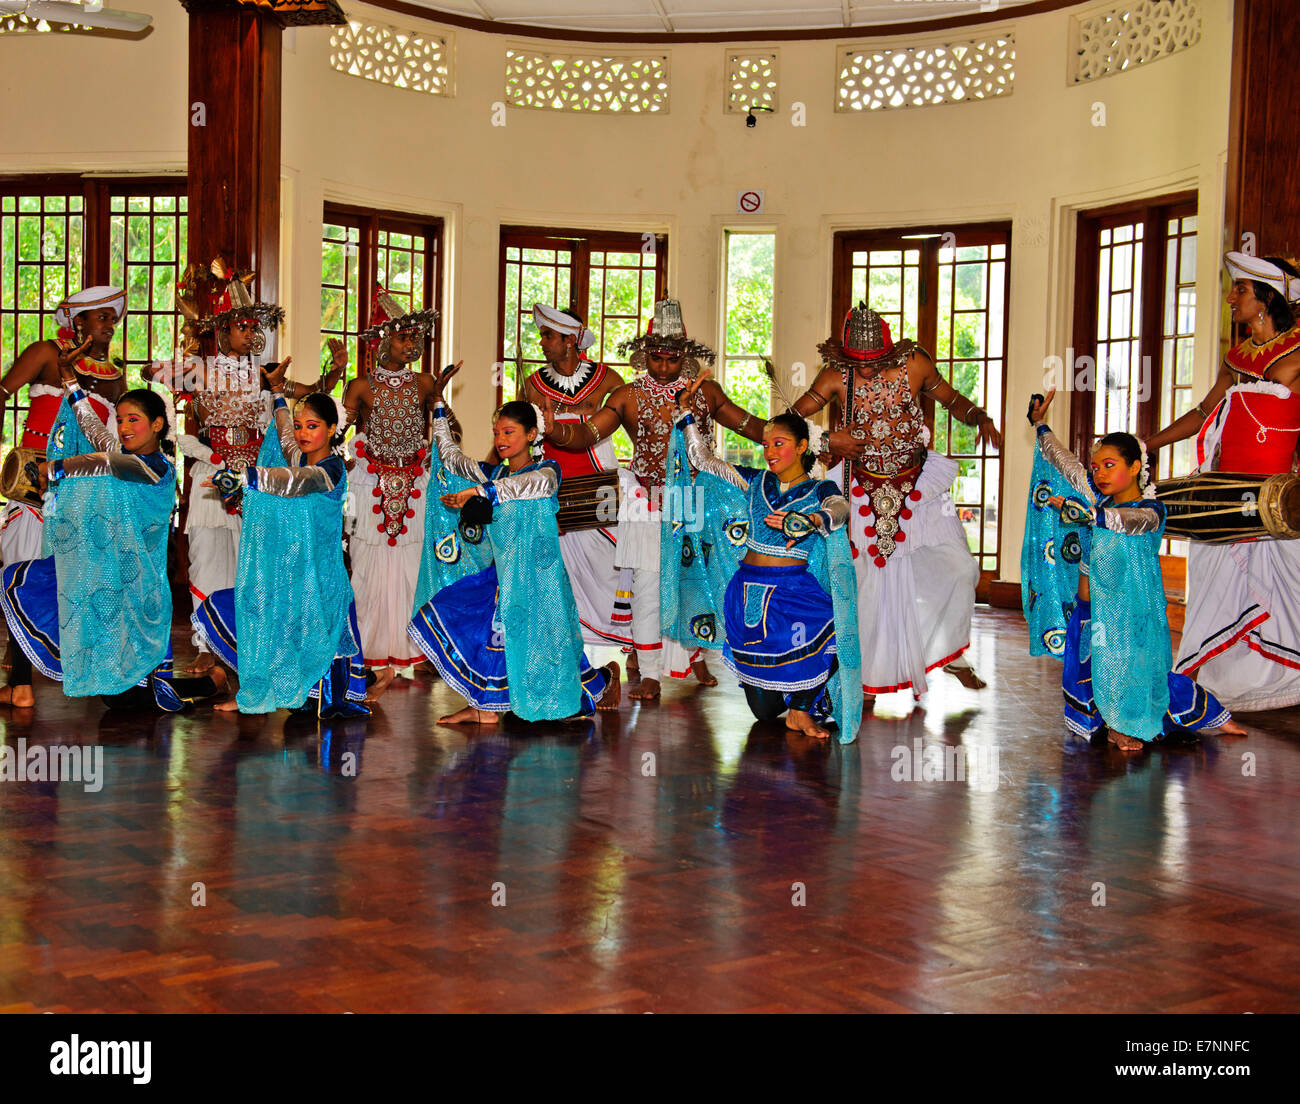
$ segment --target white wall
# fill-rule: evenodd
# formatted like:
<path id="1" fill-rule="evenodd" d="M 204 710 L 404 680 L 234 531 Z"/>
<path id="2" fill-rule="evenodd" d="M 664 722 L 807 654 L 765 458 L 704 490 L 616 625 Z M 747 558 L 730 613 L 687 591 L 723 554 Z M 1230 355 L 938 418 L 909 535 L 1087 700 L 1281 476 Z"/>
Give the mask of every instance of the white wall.
<path id="1" fill-rule="evenodd" d="M 831 236 L 840 229 L 1013 220 L 1002 578 L 1017 579 L 1024 487 L 1033 444 L 1021 412 L 1041 384 L 1043 358 L 1069 344 L 1074 213 L 1078 208 L 1184 188 L 1198 189 L 1201 208 L 1197 371 L 1207 388 L 1218 356 L 1219 240 L 1228 127 L 1231 0 L 1202 0 L 1204 38 L 1190 51 L 1079 87 L 1066 87 L 1068 11 L 991 24 L 1016 29 L 1016 92 L 998 100 L 857 115 L 834 113 L 836 41 L 780 42 L 780 112 L 747 129 L 741 116 L 723 114 L 724 44 L 671 46 L 671 109 L 665 115 L 617 116 L 511 109 L 504 127 L 491 126 L 492 105 L 503 98 L 504 51 L 511 38 L 449 28 L 455 51 L 455 96 L 447 98 L 400 90 L 332 71 L 326 28 L 304 28 L 287 35 L 284 62 L 282 295 L 290 317 L 284 346 L 303 367 L 313 364 L 318 343 L 321 203 L 329 199 L 443 217 L 446 221 L 446 358 L 467 361 L 456 403 L 476 449 L 485 444 L 493 396 L 489 369 L 496 357 L 497 246 L 499 225 L 512 223 L 665 231 L 669 234 L 669 287 L 683 300 L 688 328 L 717 343 L 722 230 L 748 224 L 777 229 L 776 361 L 814 361 L 816 344 L 830 332 Z M 169 0 L 133 0 L 128 6 L 155 14 L 155 33 L 140 43 L 55 35 L 0 36 L 0 93 L 22 110 L 0 115 L 0 172 L 55 170 L 157 171 L 183 168 L 187 119 L 184 10 Z M 734 215 L 736 191 L 742 186 L 766 189 L 766 213 L 750 218 Z M 348 12 L 411 27 L 415 20 L 350 4 Z M 792 126 L 790 106 L 806 104 L 806 127 Z M 1106 126 L 1091 125 L 1097 102 L 1105 105 Z"/>

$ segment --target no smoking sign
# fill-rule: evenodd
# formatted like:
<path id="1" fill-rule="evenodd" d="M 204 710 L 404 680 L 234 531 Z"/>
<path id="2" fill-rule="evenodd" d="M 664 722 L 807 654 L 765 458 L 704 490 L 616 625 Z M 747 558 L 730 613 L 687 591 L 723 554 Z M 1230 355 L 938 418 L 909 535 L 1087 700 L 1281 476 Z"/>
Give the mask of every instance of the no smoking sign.
<path id="1" fill-rule="evenodd" d="M 752 214 L 764 212 L 764 190 L 742 190 L 737 193 L 737 212 L 743 214 Z"/>

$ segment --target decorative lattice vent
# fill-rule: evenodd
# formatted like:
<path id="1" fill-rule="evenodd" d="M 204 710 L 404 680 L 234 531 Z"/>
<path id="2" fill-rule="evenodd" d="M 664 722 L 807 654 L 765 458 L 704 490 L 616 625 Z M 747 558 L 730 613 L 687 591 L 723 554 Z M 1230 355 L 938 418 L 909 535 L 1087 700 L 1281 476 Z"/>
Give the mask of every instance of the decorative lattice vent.
<path id="1" fill-rule="evenodd" d="M 570 111 L 636 113 L 667 112 L 669 103 L 669 60 L 666 54 L 605 56 L 544 53 L 523 49 L 508 49 L 506 56 L 506 99 L 511 106 Z"/>
<path id="2" fill-rule="evenodd" d="M 448 40 L 444 36 L 409 31 L 383 24 L 351 22 L 332 28 L 330 63 L 339 72 L 401 88 L 436 95 L 451 95 L 450 49 Z"/>
<path id="3" fill-rule="evenodd" d="M 1082 83 L 1117 73 L 1170 55 L 1196 45 L 1202 34 L 1199 6 L 1195 0 L 1140 0 L 1136 3 L 1119 5 L 1087 15 L 1071 17 L 1070 83 Z"/>
<path id="4" fill-rule="evenodd" d="M 839 52 L 836 110 L 843 112 L 925 106 L 988 99 L 1012 93 L 1015 73 L 1015 35 L 1008 33 L 991 39 L 907 47 L 842 47 Z"/>

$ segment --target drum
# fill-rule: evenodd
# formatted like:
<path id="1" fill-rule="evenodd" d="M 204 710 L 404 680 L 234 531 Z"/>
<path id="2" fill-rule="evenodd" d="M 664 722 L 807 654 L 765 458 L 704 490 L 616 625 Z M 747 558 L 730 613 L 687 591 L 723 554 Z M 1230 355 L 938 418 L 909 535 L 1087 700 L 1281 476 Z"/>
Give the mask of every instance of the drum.
<path id="1" fill-rule="evenodd" d="M 41 463 L 46 459 L 44 450 L 21 447 L 11 448 L 0 465 L 0 497 L 13 502 L 22 502 L 38 507 L 42 505 L 43 499 L 39 487 L 32 482 L 25 469 L 28 463 Z"/>
<path id="2" fill-rule="evenodd" d="M 1157 485 L 1156 498 L 1165 505 L 1167 515 L 1166 532 L 1169 536 L 1206 543 L 1229 543 L 1260 538 L 1293 539 L 1300 537 L 1300 475 L 1289 473 L 1265 476 L 1225 472 L 1209 472 L 1183 478 L 1164 481 Z"/>
<path id="3" fill-rule="evenodd" d="M 611 527 L 617 526 L 621 496 L 618 470 L 610 470 L 563 478 L 558 492 L 559 508 L 556 516 L 560 533 Z"/>

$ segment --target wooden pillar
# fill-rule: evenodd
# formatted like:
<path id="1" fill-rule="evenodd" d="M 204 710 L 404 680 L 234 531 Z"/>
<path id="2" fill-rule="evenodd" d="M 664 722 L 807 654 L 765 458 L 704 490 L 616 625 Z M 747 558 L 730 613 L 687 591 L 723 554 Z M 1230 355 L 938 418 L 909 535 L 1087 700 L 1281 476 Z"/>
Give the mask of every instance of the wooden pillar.
<path id="1" fill-rule="evenodd" d="M 1248 242 L 1243 235 L 1254 234 L 1254 254 L 1295 256 L 1300 254 L 1300 190 L 1294 184 L 1295 167 L 1300 158 L 1300 88 L 1295 77 L 1295 60 L 1300 54 L 1300 29 L 1295 0 L 1236 0 L 1225 218 L 1225 250 L 1242 250 Z"/>
<path id="2" fill-rule="evenodd" d="M 231 0 L 181 0 L 189 14 L 188 259 L 204 267 L 220 254 L 232 268 L 256 270 L 255 298 L 273 303 L 277 300 L 280 218 L 281 94 L 281 20 L 272 11 Z"/>

